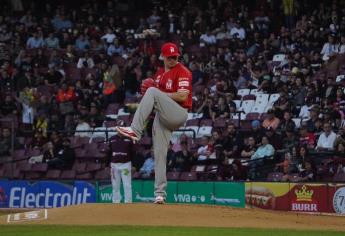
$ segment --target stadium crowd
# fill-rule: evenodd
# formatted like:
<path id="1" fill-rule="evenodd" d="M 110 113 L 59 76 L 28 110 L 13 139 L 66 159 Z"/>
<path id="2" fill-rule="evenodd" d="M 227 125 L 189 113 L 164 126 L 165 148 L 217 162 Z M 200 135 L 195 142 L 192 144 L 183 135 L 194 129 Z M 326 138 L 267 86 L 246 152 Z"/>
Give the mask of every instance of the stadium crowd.
<path id="1" fill-rule="evenodd" d="M 265 179 L 279 181 L 345 181 L 345 102 L 344 87 L 345 69 L 344 65 L 345 41 L 345 2 L 333 0 L 330 4 L 308 1 L 281 0 L 263 1 L 142 1 L 138 2 L 114 1 L 22 1 L 5 1 L 0 12 L 0 161 L 0 177 L 26 178 L 53 177 L 58 169 L 69 170 L 64 177 L 59 175 L 55 178 L 67 178 L 73 169 L 72 178 L 104 178 L 109 170 L 105 162 L 108 146 L 104 138 L 110 138 L 113 132 L 112 128 L 119 122 L 129 123 L 132 117 L 132 105 L 140 100 L 139 86 L 142 80 L 153 75 L 161 63 L 159 59 L 160 47 L 166 41 L 177 43 L 181 52 L 181 60 L 193 73 L 193 109 L 184 129 L 195 131 L 175 132 L 168 154 L 167 166 L 170 178 L 213 180 L 228 180 Z M 151 178 L 153 173 L 149 122 L 147 132 L 137 149 L 137 157 L 133 159 L 135 178 Z M 31 167 L 41 162 L 48 164 L 43 169 Z M 33 164 L 27 169 L 28 160 Z M 7 157 L 15 158 L 9 162 Z"/>

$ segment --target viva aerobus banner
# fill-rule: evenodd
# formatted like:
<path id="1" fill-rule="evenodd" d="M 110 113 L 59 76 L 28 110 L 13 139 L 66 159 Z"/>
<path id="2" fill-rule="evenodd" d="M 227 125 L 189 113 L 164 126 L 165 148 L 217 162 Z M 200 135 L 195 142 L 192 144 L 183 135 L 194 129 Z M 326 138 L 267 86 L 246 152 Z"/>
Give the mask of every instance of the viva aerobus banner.
<path id="1" fill-rule="evenodd" d="M 204 204 L 210 204 L 225 205 L 237 207 L 245 207 L 244 194 L 244 184 L 242 183 L 205 182 L 179 182 L 169 181 L 167 188 L 167 202 L 170 203 Z M 144 181 L 136 180 L 132 182 L 132 186 L 133 202 L 154 202 L 154 181 Z M 112 187 L 108 182 L 103 184 L 99 184 L 98 193 L 98 202 L 109 203 L 112 201 Z"/>
<path id="2" fill-rule="evenodd" d="M 84 203 L 91 203 L 96 202 L 96 190 L 94 185 L 88 182 L 82 181 L 76 181 L 69 183 L 65 183 L 54 181 L 39 181 L 35 182 L 23 181 L 0 181 L 0 207 L 21 208 L 49 208 L 58 207 L 81 204 Z"/>

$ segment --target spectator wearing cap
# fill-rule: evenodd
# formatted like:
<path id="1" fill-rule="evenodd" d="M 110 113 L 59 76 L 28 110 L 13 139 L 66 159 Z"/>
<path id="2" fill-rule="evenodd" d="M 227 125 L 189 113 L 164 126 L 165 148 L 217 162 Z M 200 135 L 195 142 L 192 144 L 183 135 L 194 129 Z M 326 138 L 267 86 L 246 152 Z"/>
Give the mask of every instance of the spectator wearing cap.
<path id="1" fill-rule="evenodd" d="M 334 148 L 334 144 L 336 139 L 336 135 L 332 130 L 331 124 L 327 123 L 326 122 L 323 126 L 323 128 L 324 132 L 322 132 L 318 140 L 316 148 L 318 150 L 333 150 Z"/>
<path id="2" fill-rule="evenodd" d="M 256 143 L 259 143 L 260 142 L 263 135 L 263 130 L 262 132 L 261 124 L 259 120 L 253 120 L 251 123 L 251 129 L 249 133 L 250 133 L 250 135 L 254 137 Z"/>
<path id="3" fill-rule="evenodd" d="M 266 129 L 269 128 L 273 128 L 271 129 L 276 130 L 278 127 L 280 123 L 280 120 L 276 117 L 275 116 L 274 111 L 273 109 L 269 109 L 267 112 L 267 116 L 264 120 L 262 124 L 262 127 Z"/>

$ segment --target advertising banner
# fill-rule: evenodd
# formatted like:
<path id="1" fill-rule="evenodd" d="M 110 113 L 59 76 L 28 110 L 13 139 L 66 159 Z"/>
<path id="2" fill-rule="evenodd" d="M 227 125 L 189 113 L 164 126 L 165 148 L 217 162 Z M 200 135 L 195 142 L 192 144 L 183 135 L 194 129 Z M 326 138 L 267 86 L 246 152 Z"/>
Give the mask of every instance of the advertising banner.
<path id="1" fill-rule="evenodd" d="M 327 198 L 327 184 L 309 184 L 305 183 L 299 184 L 295 184 L 291 183 L 290 186 L 290 204 L 289 202 L 290 207 L 289 211 L 308 212 L 328 212 L 329 210 Z"/>
<path id="2" fill-rule="evenodd" d="M 0 181 L 0 208 L 8 208 L 9 206 L 9 199 L 8 201 L 9 195 L 8 197 L 9 191 L 8 192 L 9 186 L 9 181 L 1 180 Z"/>
<path id="3" fill-rule="evenodd" d="M 345 215 L 345 184 L 329 184 L 328 187 L 328 202 L 329 212 Z"/>
<path id="4" fill-rule="evenodd" d="M 289 190 L 289 183 L 279 183 L 257 182 L 246 182 L 245 185 L 245 195 L 246 203 L 248 207 L 254 207 L 273 210 L 284 210 L 286 211 L 290 209 L 289 203 L 290 199 Z"/>
<path id="5" fill-rule="evenodd" d="M 245 187 L 243 183 L 237 183 L 231 182 L 227 183 L 223 182 L 215 182 L 214 185 L 214 194 L 211 198 L 211 200 L 213 200 L 215 204 L 220 205 L 224 205 L 236 207 L 245 207 Z"/>
<path id="6" fill-rule="evenodd" d="M 214 204 L 214 183 L 210 182 L 179 182 L 177 188 L 177 192 L 173 194 L 174 200 L 173 198 L 174 202 L 178 203 L 199 204 Z"/>
<path id="7" fill-rule="evenodd" d="M 112 185 L 108 182 L 106 183 L 99 183 L 98 186 L 98 193 L 97 202 L 104 203 L 111 203 L 112 201 L 113 196 L 112 189 Z M 137 194 L 142 192 L 142 183 L 141 185 L 140 181 L 132 181 L 132 196 L 133 202 L 136 202 L 135 198 Z M 122 198 L 120 202 L 124 202 L 124 193 L 122 184 L 120 190 Z"/>
<path id="8" fill-rule="evenodd" d="M 2 207 L 21 208 L 46 208 L 59 207 L 84 203 L 96 202 L 96 194 L 94 185 L 84 181 L 77 181 L 70 183 L 64 183 L 52 181 L 40 181 L 32 183 L 28 181 L 1 181 L 0 184 L 1 194 L 5 200 Z"/>

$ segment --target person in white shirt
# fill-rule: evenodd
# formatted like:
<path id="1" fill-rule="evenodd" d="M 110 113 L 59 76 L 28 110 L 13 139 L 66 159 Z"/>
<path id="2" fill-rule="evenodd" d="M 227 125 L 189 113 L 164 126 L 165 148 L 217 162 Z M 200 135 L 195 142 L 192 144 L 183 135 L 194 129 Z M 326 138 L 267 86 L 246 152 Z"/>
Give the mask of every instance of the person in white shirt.
<path id="1" fill-rule="evenodd" d="M 80 57 L 78 61 L 77 66 L 78 69 L 85 68 L 93 68 L 95 65 L 93 58 L 89 56 L 90 55 L 86 52 L 85 54 Z"/>
<path id="2" fill-rule="evenodd" d="M 245 31 L 243 27 L 241 26 L 240 25 L 238 21 L 237 21 L 234 27 L 231 29 L 230 34 L 233 38 L 239 38 L 241 40 L 245 39 L 246 37 Z"/>
<path id="3" fill-rule="evenodd" d="M 216 37 L 212 34 L 210 30 L 208 29 L 204 35 L 203 33 L 200 37 L 200 43 L 203 43 L 207 45 L 211 45 L 216 44 Z"/>
<path id="4" fill-rule="evenodd" d="M 340 44 L 338 49 L 338 53 L 340 54 L 344 54 L 345 52 L 345 36 L 341 36 L 340 40 Z"/>
<path id="5" fill-rule="evenodd" d="M 202 140 L 201 145 L 198 149 L 197 151 L 198 157 L 198 161 L 203 161 L 208 159 L 212 153 L 212 151 L 209 144 L 209 137 L 205 136 L 201 138 L 203 139 Z"/>
<path id="6" fill-rule="evenodd" d="M 301 108 L 300 112 L 298 116 L 299 118 L 307 120 L 310 119 L 310 109 L 311 109 L 313 105 L 312 104 L 312 100 L 309 98 L 306 99 L 306 104 L 304 104 Z"/>
<path id="7" fill-rule="evenodd" d="M 325 123 L 323 127 L 324 132 L 322 132 L 318 140 L 316 149 L 319 150 L 333 150 L 335 141 L 337 136 L 336 135 L 332 130 L 331 124 L 327 123 Z"/>
<path id="8" fill-rule="evenodd" d="M 332 35 L 329 35 L 328 38 L 328 42 L 324 44 L 322 50 L 320 54 L 322 55 L 322 59 L 325 61 L 330 60 L 328 59 L 336 53 L 337 53 L 338 49 L 338 45 L 335 44 L 334 39 Z"/>
<path id="9" fill-rule="evenodd" d="M 101 39 L 106 41 L 109 44 L 113 43 L 113 42 L 116 37 L 116 36 L 113 32 L 111 28 L 107 28 L 107 33 L 101 37 Z"/>
<path id="10" fill-rule="evenodd" d="M 91 126 L 85 121 L 85 118 L 81 117 L 79 117 L 78 122 L 78 124 L 75 130 L 75 135 L 73 136 L 84 137 L 89 137 L 91 136 L 89 132 L 77 132 L 80 131 L 87 131 L 91 130 Z"/>

